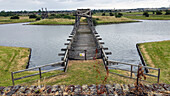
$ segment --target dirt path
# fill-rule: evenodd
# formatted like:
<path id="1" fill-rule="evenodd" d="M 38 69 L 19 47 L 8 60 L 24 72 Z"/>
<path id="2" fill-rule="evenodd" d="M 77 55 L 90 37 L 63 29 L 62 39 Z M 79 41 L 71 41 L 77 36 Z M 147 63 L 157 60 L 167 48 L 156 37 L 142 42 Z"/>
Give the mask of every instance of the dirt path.
<path id="1" fill-rule="evenodd" d="M 153 64 L 152 60 L 149 55 L 147 51 L 146 50 L 145 46 L 143 45 L 140 46 L 142 52 L 144 55 L 145 59 L 146 58 L 145 62 L 147 60 L 146 64 L 147 62 L 151 67 L 155 67 L 154 62 Z"/>

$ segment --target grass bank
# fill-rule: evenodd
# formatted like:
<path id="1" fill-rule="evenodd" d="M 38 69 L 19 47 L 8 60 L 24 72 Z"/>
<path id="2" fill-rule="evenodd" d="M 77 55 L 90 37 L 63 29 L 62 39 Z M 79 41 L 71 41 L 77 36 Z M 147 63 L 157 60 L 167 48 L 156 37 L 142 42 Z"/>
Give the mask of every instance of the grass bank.
<path id="1" fill-rule="evenodd" d="M 31 22 L 35 21 L 35 19 L 29 19 L 29 17 L 27 16 L 25 17 L 21 16 L 20 19 L 10 19 L 10 17 L 0 17 L 0 24 L 5 24 L 18 23 Z"/>
<path id="2" fill-rule="evenodd" d="M 75 21 L 74 19 L 69 19 L 57 18 L 59 19 L 55 18 L 57 19 L 45 19 L 35 22 L 30 23 L 30 25 L 73 25 Z"/>
<path id="3" fill-rule="evenodd" d="M 147 63 L 147 67 L 148 66 L 159 68 L 161 69 L 160 82 L 170 84 L 170 69 L 169 71 L 170 65 L 170 40 L 168 41 L 155 42 L 145 43 L 139 44 L 139 47 L 141 51 L 143 56 L 144 56 L 145 62 Z M 155 74 L 157 74 L 156 72 Z"/>
<path id="4" fill-rule="evenodd" d="M 123 17 L 121 18 L 116 18 L 113 16 L 93 16 L 93 18 L 98 18 L 98 20 L 96 20 L 97 25 L 104 24 L 109 24 L 124 23 L 137 22 L 137 21 Z M 61 18 L 57 19 L 58 18 L 54 19 L 46 19 L 35 22 L 30 23 L 30 25 L 73 25 L 75 21 L 74 19 L 65 19 Z M 82 21 L 86 18 L 82 18 L 81 21 Z"/>
<path id="5" fill-rule="evenodd" d="M 12 86 L 12 83 L 11 72 L 17 71 L 21 70 L 26 69 L 27 64 L 29 60 L 30 50 L 29 48 L 12 47 L 8 47 L 0 46 L 0 86 Z M 39 76 L 33 76 L 35 77 L 31 77 L 15 81 L 15 85 L 18 84 L 27 83 L 31 81 L 33 81 L 39 79 Z M 39 73 L 36 71 L 31 71 L 27 72 L 19 73 L 13 76 L 15 77 L 16 78 L 28 75 L 35 73 Z M 43 78 L 47 76 L 53 75 L 60 72 L 61 71 L 53 71 L 53 72 L 42 74 Z"/>
<path id="6" fill-rule="evenodd" d="M 137 16 L 131 15 L 133 16 L 128 15 L 130 16 L 125 16 L 125 17 L 133 19 L 137 19 L 148 20 L 170 20 L 170 15 L 150 15 L 149 17 L 141 16 Z"/>
<path id="7" fill-rule="evenodd" d="M 98 61 L 93 60 L 89 60 L 87 61 L 69 61 L 68 66 L 68 68 L 67 73 L 47 79 L 43 80 L 41 83 L 45 85 L 81 85 L 88 84 L 86 85 L 97 84 L 111 84 L 115 83 L 124 84 L 132 84 L 136 81 L 135 80 L 126 78 L 111 74 L 109 73 L 108 75 L 107 72 L 105 70 L 102 60 L 96 60 Z M 129 73 L 125 72 L 124 73 L 124 74 L 129 75 Z M 32 83 L 36 85 L 38 83 Z M 106 80 L 104 79 L 107 78 Z M 121 73 L 120 71 L 119 73 Z"/>
<path id="8" fill-rule="evenodd" d="M 123 17 L 119 18 L 115 18 L 114 16 L 93 16 L 93 18 L 98 18 L 98 20 L 96 20 L 96 22 L 98 25 L 103 24 L 111 24 L 124 23 L 138 22 L 140 21 L 137 21 Z"/>

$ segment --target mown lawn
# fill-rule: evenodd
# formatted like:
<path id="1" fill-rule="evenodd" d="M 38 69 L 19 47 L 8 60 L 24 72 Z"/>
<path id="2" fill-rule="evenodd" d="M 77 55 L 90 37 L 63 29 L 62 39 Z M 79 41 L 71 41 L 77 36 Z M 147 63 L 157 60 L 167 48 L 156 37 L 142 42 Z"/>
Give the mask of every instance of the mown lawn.
<path id="1" fill-rule="evenodd" d="M 116 83 L 123 84 L 132 84 L 136 81 L 133 79 L 132 79 L 121 77 L 117 75 L 110 74 L 110 72 L 108 75 L 104 67 L 102 60 L 89 60 L 85 61 L 79 60 L 77 61 L 69 61 L 67 73 L 47 79 L 41 81 L 42 84 L 49 85 L 81 85 L 88 84 L 86 85 L 97 84 L 112 84 Z M 131 75 L 127 72 L 115 71 L 121 73 L 127 76 L 127 75 Z M 115 72 L 113 69 L 112 72 L 114 71 Z"/>
<path id="2" fill-rule="evenodd" d="M 12 47 L 8 47 L 0 46 L 0 86 L 12 86 L 12 83 L 11 72 L 17 71 L 21 70 L 26 69 L 27 64 L 29 59 L 30 51 L 30 49 L 28 48 Z M 35 81 L 33 80 L 38 80 L 39 78 L 39 76 L 35 76 L 31 77 L 15 81 L 15 85 L 25 83 L 30 84 L 27 82 Z M 37 73 L 39 72 L 37 71 L 34 70 L 34 71 L 23 72 L 21 73 L 14 74 L 14 78 L 16 78 L 32 74 Z M 61 72 L 62 71 L 53 71 L 48 73 L 42 74 L 42 78 L 49 76 L 54 75 Z"/>
<path id="3" fill-rule="evenodd" d="M 145 43 L 139 44 L 140 49 L 148 66 L 159 68 L 161 69 L 161 75 L 160 82 L 170 84 L 170 68 L 169 70 L 170 66 L 170 41 L 162 41 L 160 42 L 155 42 Z"/>

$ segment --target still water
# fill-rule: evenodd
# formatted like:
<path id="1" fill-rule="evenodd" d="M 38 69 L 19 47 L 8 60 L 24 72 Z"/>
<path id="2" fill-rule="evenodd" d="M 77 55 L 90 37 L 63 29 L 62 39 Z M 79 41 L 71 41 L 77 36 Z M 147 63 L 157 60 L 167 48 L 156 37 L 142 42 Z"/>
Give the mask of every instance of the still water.
<path id="1" fill-rule="evenodd" d="M 10 24 L 0 25 L 0 46 L 8 46 L 27 47 L 32 49 L 32 51 L 31 58 L 29 67 L 33 67 L 46 64 L 60 61 L 61 58 L 58 56 L 58 52 L 59 54 L 61 49 L 67 47 L 63 44 L 68 41 L 66 41 L 73 28 L 73 26 L 69 25 L 66 26 L 62 25 L 58 26 L 32 25 L 23 25 L 23 23 L 18 23 L 20 24 Z M 137 52 L 136 47 L 136 43 L 155 41 L 166 40 L 170 40 L 170 21 L 148 20 L 141 20 L 144 22 L 130 23 L 119 24 L 103 25 L 97 26 L 96 29 L 99 34 L 102 38 L 105 43 L 104 47 L 105 46 L 108 47 L 112 54 L 109 58 L 109 59 L 117 61 L 132 63 L 136 64 L 140 62 L 140 59 Z"/>

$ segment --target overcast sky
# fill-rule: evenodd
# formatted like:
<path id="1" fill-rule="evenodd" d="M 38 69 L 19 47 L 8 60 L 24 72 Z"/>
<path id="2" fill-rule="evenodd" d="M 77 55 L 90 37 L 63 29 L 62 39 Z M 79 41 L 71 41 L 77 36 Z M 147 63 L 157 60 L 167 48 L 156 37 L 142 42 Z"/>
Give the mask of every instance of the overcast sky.
<path id="1" fill-rule="evenodd" d="M 100 9 L 114 9 L 114 8 L 118 9 L 122 9 L 139 8 L 152 8 L 165 7 L 169 7 L 170 3 L 170 0 L 0 0 L 0 10 L 33 10 L 37 10 L 43 7 L 45 8 L 46 7 L 50 10 L 70 10 L 74 9 L 74 10 L 78 8 L 83 8 Z"/>

